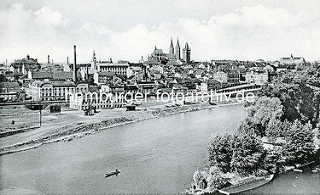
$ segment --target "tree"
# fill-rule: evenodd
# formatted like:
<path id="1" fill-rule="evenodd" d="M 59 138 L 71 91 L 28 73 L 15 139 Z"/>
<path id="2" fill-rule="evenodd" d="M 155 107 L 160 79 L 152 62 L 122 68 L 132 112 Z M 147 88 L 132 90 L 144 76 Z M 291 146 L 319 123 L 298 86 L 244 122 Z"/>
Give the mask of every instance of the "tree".
<path id="1" fill-rule="evenodd" d="M 257 101 L 253 104 L 252 105 L 248 105 L 246 109 L 248 114 L 244 121 L 242 123 L 239 128 L 239 131 L 242 132 L 249 134 L 255 133 L 257 135 L 261 136 L 265 136 L 266 132 L 266 128 L 268 127 L 270 122 L 273 122 L 281 118 L 283 114 L 283 110 L 282 112 L 283 107 L 280 102 L 279 98 L 274 97 L 270 98 L 271 97 L 261 96 L 263 97 L 259 97 Z"/>
<path id="2" fill-rule="evenodd" d="M 286 161 L 287 164 L 292 165 L 297 163 L 301 163 L 302 164 L 308 162 L 310 162 L 314 157 L 315 152 L 315 148 L 314 141 L 313 142 L 314 135 L 312 127 L 310 123 L 305 124 L 303 125 L 300 121 L 296 120 L 294 122 L 288 135 L 286 138 L 286 143 L 283 147 L 283 156 L 285 157 Z"/>
<path id="3" fill-rule="evenodd" d="M 284 76 L 279 78 L 278 78 L 271 84 L 263 87 L 260 96 L 275 97 L 279 98 L 283 106 L 283 114 L 281 118 L 283 122 L 285 120 L 293 121 L 296 119 L 298 119 L 305 123 L 309 121 L 313 121 L 316 110 L 314 104 L 314 93 L 312 89 L 308 86 L 306 84 L 303 79 L 300 79 L 297 75 L 293 74 L 288 74 Z"/>
<path id="4" fill-rule="evenodd" d="M 209 162 L 210 166 L 216 166 L 220 168 L 224 173 L 229 172 L 237 172 L 241 174 L 249 174 L 256 171 L 261 165 L 260 164 L 263 160 L 264 153 L 261 141 L 254 136 L 249 135 L 245 134 L 237 134 L 234 135 L 217 136 L 212 140 L 208 150 L 209 150 Z"/>
<path id="5" fill-rule="evenodd" d="M 292 123 L 287 120 L 283 121 L 283 122 L 279 119 L 271 119 L 268 124 L 266 128 L 266 136 L 270 138 L 285 137 L 287 136 L 289 132 L 292 125 Z"/>
<path id="6" fill-rule="evenodd" d="M 230 170 L 230 164 L 229 162 L 231 161 L 232 153 L 231 143 L 234 136 L 230 135 L 219 136 L 219 135 L 213 138 L 208 148 L 209 156 L 209 162 L 210 166 L 218 166 L 224 172 L 229 172 Z"/>
<path id="7" fill-rule="evenodd" d="M 216 189 L 220 189 L 226 186 L 228 182 L 228 179 L 224 177 L 223 178 L 222 170 L 217 166 L 211 166 L 209 172 L 208 178 L 207 178 L 209 190 L 211 190 L 211 191 Z"/>
<path id="8" fill-rule="evenodd" d="M 233 145 L 238 147 L 234 147 L 232 158 L 230 164 L 232 172 L 236 172 L 242 175 L 247 175 L 253 173 L 255 173 L 258 169 L 262 167 L 263 158 L 265 153 L 262 146 L 261 140 L 259 140 L 255 137 L 248 135 L 241 135 L 240 134 L 239 139 L 235 139 L 235 142 L 239 142 L 238 143 Z M 241 145 L 239 148 L 238 144 L 241 143 Z"/>

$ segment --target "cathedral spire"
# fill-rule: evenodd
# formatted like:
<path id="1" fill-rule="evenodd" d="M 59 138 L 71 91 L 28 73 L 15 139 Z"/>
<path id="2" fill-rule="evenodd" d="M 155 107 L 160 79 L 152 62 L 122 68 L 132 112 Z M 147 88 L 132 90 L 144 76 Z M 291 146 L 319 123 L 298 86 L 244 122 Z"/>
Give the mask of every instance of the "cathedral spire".
<path id="1" fill-rule="evenodd" d="M 169 54 L 174 54 L 174 52 L 173 41 L 171 37 L 171 41 L 169 49 Z"/>
<path id="2" fill-rule="evenodd" d="M 175 53 L 177 60 L 180 60 L 181 59 L 180 52 L 180 47 L 179 40 L 177 37 L 177 43 L 175 49 Z"/>
<path id="3" fill-rule="evenodd" d="M 96 59 L 96 54 L 94 48 L 93 51 L 93 55 L 92 60 L 95 61 Z"/>

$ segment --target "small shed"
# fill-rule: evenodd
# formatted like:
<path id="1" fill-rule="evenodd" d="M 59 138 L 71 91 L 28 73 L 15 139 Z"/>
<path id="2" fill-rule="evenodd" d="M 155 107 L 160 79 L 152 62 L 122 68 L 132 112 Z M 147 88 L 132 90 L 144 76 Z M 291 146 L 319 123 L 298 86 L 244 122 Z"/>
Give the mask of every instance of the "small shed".
<path id="1" fill-rule="evenodd" d="M 61 113 L 61 106 L 59 105 L 50 105 L 50 113 Z"/>

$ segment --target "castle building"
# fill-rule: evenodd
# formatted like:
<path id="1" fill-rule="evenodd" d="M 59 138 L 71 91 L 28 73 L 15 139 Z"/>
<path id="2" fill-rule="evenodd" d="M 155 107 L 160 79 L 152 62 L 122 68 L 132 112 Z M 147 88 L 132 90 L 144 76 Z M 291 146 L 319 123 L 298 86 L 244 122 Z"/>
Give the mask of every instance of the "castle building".
<path id="1" fill-rule="evenodd" d="M 280 64 L 296 65 L 302 64 L 305 63 L 305 58 L 301 57 L 293 57 L 292 53 L 290 57 L 284 57 L 280 58 Z"/>

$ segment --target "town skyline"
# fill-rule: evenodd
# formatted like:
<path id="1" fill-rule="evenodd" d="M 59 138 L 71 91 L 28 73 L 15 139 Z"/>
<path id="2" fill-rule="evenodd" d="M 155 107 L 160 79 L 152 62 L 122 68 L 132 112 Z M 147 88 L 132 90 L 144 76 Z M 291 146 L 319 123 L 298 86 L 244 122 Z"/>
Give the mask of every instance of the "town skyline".
<path id="1" fill-rule="evenodd" d="M 318 24 L 320 20 L 320 15 L 317 11 L 318 2 L 312 1 L 305 3 L 301 1 L 290 2 L 260 1 L 240 1 L 236 3 L 217 1 L 200 1 L 195 8 L 192 8 L 193 1 L 177 1 L 160 3 L 155 1 L 136 1 L 128 2 L 112 1 L 105 2 L 101 1 L 89 2 L 84 1 L 76 2 L 71 1 L 65 2 L 60 1 L 54 2 L 33 0 L 35 1 L 1 1 L 0 6 L 1 26 L 0 51 L 0 63 L 7 59 L 8 63 L 27 55 L 36 58 L 41 62 L 46 62 L 49 54 L 56 64 L 66 62 L 67 55 L 72 60 L 73 45 L 78 45 L 78 63 L 88 63 L 92 56 L 92 51 L 95 50 L 98 58 L 102 60 L 112 58 L 116 60 L 127 60 L 133 62 L 139 61 L 142 56 L 146 59 L 155 46 L 168 52 L 171 37 L 175 41 L 178 37 L 183 45 L 187 41 L 192 49 L 192 59 L 196 61 L 208 61 L 216 59 L 251 60 L 263 59 L 268 60 L 277 60 L 284 56 L 304 56 L 307 61 L 319 60 L 320 43 L 312 41 L 320 39 L 320 29 Z"/>

